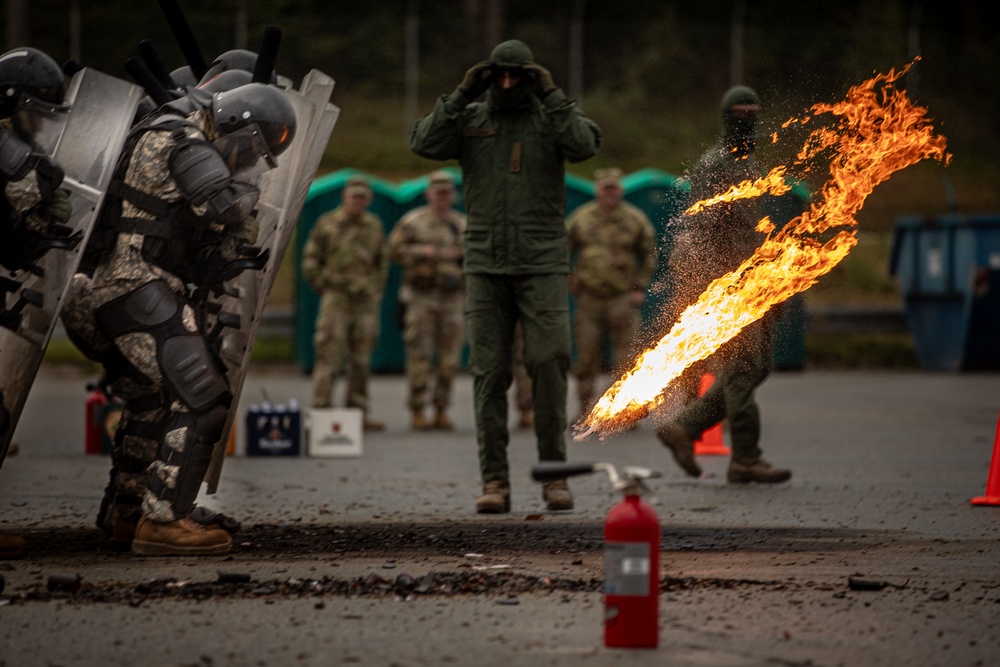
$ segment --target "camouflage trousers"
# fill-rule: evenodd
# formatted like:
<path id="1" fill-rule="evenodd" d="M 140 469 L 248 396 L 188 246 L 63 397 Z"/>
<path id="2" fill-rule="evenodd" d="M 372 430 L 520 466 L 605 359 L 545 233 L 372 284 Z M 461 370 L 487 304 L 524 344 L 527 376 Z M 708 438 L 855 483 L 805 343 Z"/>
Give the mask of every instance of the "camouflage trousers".
<path id="1" fill-rule="evenodd" d="M 639 310 L 632 304 L 630 293 L 607 297 L 580 290 L 575 300 L 574 333 L 577 355 L 574 373 L 577 380 L 581 412 L 586 414 L 591 409 L 595 400 L 595 381 L 601 370 L 606 344 L 606 335 L 610 340 L 612 351 L 612 367 L 617 371 L 624 370 L 623 366 L 630 361 L 636 350 L 636 338 L 640 323 Z"/>
<path id="2" fill-rule="evenodd" d="M 208 465 L 204 454 L 221 438 L 224 424 L 217 418 L 205 420 L 186 405 L 168 379 L 161 362 L 159 342 L 154 332 L 139 330 L 116 336 L 102 354 L 107 376 L 112 379 L 111 394 L 126 401 L 115 434 L 111 454 L 112 470 L 102 506 L 104 523 L 113 522 L 115 516 L 134 521 L 142 514 L 155 521 L 168 522 L 187 516 Z M 194 309 L 180 294 L 166 290 L 165 294 L 173 294 L 179 315 L 175 325 L 186 333 L 174 331 L 172 341 L 201 335 Z M 98 287 L 90 293 L 94 304 L 104 302 L 107 295 L 122 291 L 122 284 Z M 225 412 L 225 404 L 216 404 L 208 409 L 214 413 Z M 191 489 L 190 493 L 180 493 L 181 488 Z"/>
<path id="3" fill-rule="evenodd" d="M 464 293 L 460 291 L 447 294 L 438 291 L 418 292 L 413 290 L 406 300 L 403 337 L 406 349 L 406 366 L 409 388 L 407 405 L 412 410 L 421 410 L 425 406 L 432 376 L 435 380 L 431 403 L 439 410 L 449 406 L 454 379 L 458 371 L 464 338 Z"/>
<path id="4" fill-rule="evenodd" d="M 341 291 L 331 290 L 321 295 L 314 338 L 315 361 L 313 371 L 313 407 L 332 407 L 335 382 L 343 373 L 347 365 L 347 392 L 345 406 L 368 410 L 368 385 L 372 355 L 377 342 L 379 329 L 379 301 L 368 298 L 355 298 Z"/>

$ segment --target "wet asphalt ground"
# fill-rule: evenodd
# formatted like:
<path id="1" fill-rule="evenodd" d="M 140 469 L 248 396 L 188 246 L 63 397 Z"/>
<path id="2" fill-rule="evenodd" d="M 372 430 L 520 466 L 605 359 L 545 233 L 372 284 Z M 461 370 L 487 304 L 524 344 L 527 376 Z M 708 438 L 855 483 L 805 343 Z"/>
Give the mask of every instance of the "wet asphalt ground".
<path id="1" fill-rule="evenodd" d="M 479 487 L 468 376 L 457 383 L 454 432 L 411 432 L 403 377 L 376 376 L 372 381 L 373 417 L 388 422 L 387 431 L 367 435 L 360 459 L 229 457 L 218 493 L 200 501 L 243 521 L 232 554 L 223 558 L 144 558 L 111 551 L 92 524 L 109 466 L 107 457 L 82 453 L 86 373 L 74 367 L 43 367 L 14 437 L 22 449 L 0 469 L 0 528 L 27 536 L 31 548 L 21 560 L 0 562 L 0 665 L 514 665 L 1000 665 L 1000 507 L 971 507 L 969 499 L 986 491 L 1000 400 L 1000 374 L 810 372 L 774 374 L 760 390 L 765 456 L 795 472 L 791 482 L 773 487 L 727 485 L 725 456 L 700 457 L 707 474 L 701 479 L 686 478 L 652 434 L 652 418 L 621 438 L 570 443 L 569 459 L 659 468 L 665 477 L 651 481 L 653 505 L 661 518 L 660 647 L 653 650 L 610 650 L 602 647 L 602 529 L 605 513 L 618 499 L 605 478 L 594 475 L 570 480 L 578 502 L 573 512 L 547 512 L 529 472 L 536 456 L 531 433 L 514 431 L 510 450 L 514 507 L 509 515 L 479 516 L 472 509 Z M 309 402 L 309 379 L 293 369 L 252 368 L 240 405 L 260 403 L 266 391 L 272 403 Z"/>

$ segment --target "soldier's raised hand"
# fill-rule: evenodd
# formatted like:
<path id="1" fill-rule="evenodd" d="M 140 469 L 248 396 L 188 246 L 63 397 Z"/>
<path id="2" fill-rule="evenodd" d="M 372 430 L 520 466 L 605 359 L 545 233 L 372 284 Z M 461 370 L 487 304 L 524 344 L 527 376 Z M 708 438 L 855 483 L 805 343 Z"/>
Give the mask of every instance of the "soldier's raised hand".
<path id="1" fill-rule="evenodd" d="M 493 79 L 492 70 L 492 63 L 489 61 L 481 61 L 468 69 L 461 83 L 459 84 L 458 89 L 467 99 L 474 100 L 487 90 L 491 84 Z"/>
<path id="2" fill-rule="evenodd" d="M 539 98 L 544 98 L 556 89 L 557 87 L 548 69 L 536 63 L 527 63 L 522 66 L 524 70 L 528 75 L 532 83 L 532 89 Z"/>

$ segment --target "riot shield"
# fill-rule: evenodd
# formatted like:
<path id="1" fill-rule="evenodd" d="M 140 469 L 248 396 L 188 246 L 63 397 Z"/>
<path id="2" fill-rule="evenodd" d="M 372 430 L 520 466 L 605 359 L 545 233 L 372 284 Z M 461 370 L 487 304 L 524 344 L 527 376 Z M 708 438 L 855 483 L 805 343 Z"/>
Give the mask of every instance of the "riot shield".
<path id="1" fill-rule="evenodd" d="M 328 102 L 334 86 L 334 80 L 316 69 L 307 74 L 299 91 L 285 91 L 296 113 L 297 129 L 292 144 L 278 159 L 278 166 L 265 174 L 257 207 L 260 230 L 257 245 L 268 254 L 267 264 L 260 270 L 245 271 L 227 285 L 226 294 L 218 296 L 216 308 L 221 312 L 216 319 L 214 333 L 221 337 L 221 356 L 226 366 L 231 391 L 234 397 L 228 416 L 223 439 L 216 444 L 211 465 L 205 476 L 208 494 L 216 491 L 224 460 L 227 437 L 235 422 L 239 398 L 263 311 L 282 259 L 297 225 L 299 215 L 339 114 L 339 108 Z"/>
<path id="2" fill-rule="evenodd" d="M 0 466 L 5 456 L 19 417 L 49 341 L 65 296 L 99 209 L 142 93 L 139 87 L 95 70 L 85 68 L 74 74 L 65 99 L 70 111 L 61 118 L 61 127 L 48 127 L 46 141 L 52 148 L 51 156 L 66 174 L 60 187 L 69 193 L 72 210 L 66 233 L 46 244 L 47 249 L 31 266 L 22 270 L 6 271 L 0 278 L 1 313 L 0 318 L 0 395 L 8 418 L 6 428 L 0 435 Z"/>

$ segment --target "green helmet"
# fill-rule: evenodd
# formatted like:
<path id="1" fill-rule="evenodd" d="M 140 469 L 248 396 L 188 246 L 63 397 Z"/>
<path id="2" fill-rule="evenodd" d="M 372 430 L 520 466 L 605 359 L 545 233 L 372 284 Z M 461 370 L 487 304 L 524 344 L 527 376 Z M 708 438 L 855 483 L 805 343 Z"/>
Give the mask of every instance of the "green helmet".
<path id="1" fill-rule="evenodd" d="M 722 101 L 722 110 L 724 114 L 729 112 L 732 108 L 738 105 L 760 105 L 760 98 L 753 89 L 743 85 L 738 85 L 730 88 L 724 95 Z"/>
<path id="2" fill-rule="evenodd" d="M 495 47 L 490 57 L 490 61 L 494 66 L 508 68 L 517 68 L 533 62 L 533 53 L 527 45 L 519 40 L 508 40 Z"/>

